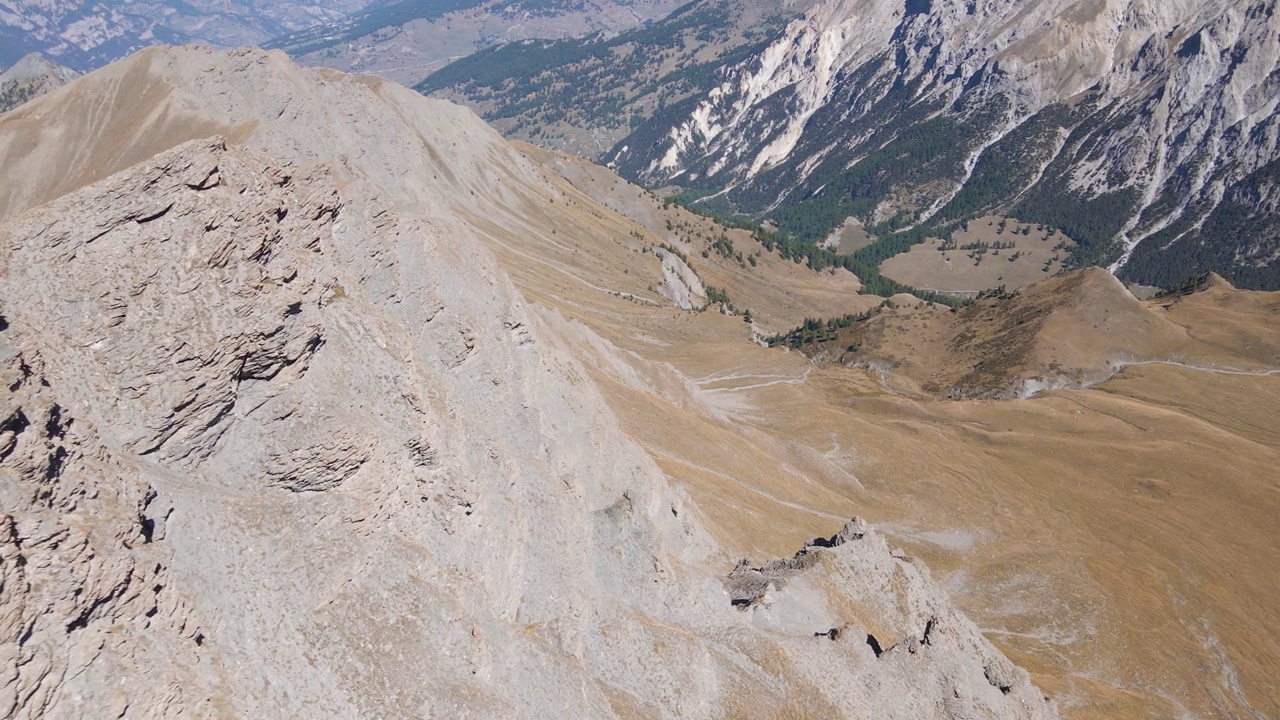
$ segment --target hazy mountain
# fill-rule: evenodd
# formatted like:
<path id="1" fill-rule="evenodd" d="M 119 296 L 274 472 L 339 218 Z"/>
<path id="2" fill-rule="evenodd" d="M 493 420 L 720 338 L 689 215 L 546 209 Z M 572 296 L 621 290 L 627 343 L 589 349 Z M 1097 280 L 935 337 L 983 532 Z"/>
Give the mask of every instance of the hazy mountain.
<path id="1" fill-rule="evenodd" d="M 161 43 L 205 42 L 224 47 L 259 44 L 271 38 L 335 20 L 366 6 L 369 0 L 333 0 L 318 4 L 283 0 L 227 0 L 216 3 L 189 3 L 176 0 L 129 0 L 106 3 L 83 0 L 0 0 L 0 65 L 9 65 L 30 52 L 41 52 L 57 63 L 82 71 L 91 70 L 146 46 Z"/>
<path id="2" fill-rule="evenodd" d="M 508 47 L 457 63 L 425 81 L 421 89 L 468 101 L 510 134 L 595 154 L 583 134 L 617 142 L 602 159 L 649 185 L 678 185 L 695 197 L 714 195 L 717 209 L 772 219 L 798 237 L 818 243 L 852 216 L 879 242 L 857 251 L 872 266 L 930 236 L 947 238 L 968 220 L 999 214 L 1057 229 L 1071 240 L 1076 263 L 1114 265 L 1125 279 L 1169 287 L 1212 269 L 1247 287 L 1280 287 L 1280 231 L 1274 201 L 1278 42 L 1274 2 L 1079 3 L 1051 0 L 950 5 L 922 1 L 823 0 L 768 40 L 723 58 L 680 59 L 676 69 L 695 67 L 702 82 L 686 83 L 679 72 L 641 73 L 626 47 L 648 47 L 646 36 L 625 34 L 607 42 Z M 667 22 L 699 14 L 704 34 L 734 30 L 722 14 L 751 4 L 703 0 Z M 591 56 L 589 75 L 578 72 L 579 56 Z M 635 91 L 634 76 L 657 83 Z M 659 112 L 652 98 L 667 100 Z"/>
<path id="3" fill-rule="evenodd" d="M 683 3 L 677 0 L 459 0 L 381 0 L 365 11 L 342 20 L 271 41 L 267 46 L 284 49 L 303 64 L 333 67 L 344 71 L 376 73 L 410 86 L 449 62 L 493 45 L 532 38 L 571 38 L 597 34 L 612 35 L 662 17 Z"/>
<path id="4" fill-rule="evenodd" d="M 0 73 L 0 113 L 9 110 L 31 99 L 64 85 L 79 75 L 76 71 L 51 63 L 40 54 L 34 53 L 24 57 L 12 67 Z"/>

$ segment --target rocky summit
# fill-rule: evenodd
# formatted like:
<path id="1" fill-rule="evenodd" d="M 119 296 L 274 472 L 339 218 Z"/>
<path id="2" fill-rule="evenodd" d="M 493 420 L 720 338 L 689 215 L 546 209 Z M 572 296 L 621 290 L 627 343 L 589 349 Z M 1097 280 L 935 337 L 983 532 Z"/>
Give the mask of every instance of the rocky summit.
<path id="1" fill-rule="evenodd" d="M 696 278 L 680 255 L 625 250 L 627 276 L 574 247 L 659 244 L 653 232 L 580 193 L 462 109 L 377 79 L 298 69 L 279 53 L 158 47 L 102 69 L 0 117 L 0 548 L 0 714 L 14 718 L 95 717 L 1056 717 L 1056 706 L 959 611 L 926 569 L 850 513 L 810 519 L 779 536 L 816 538 L 743 561 L 728 526 L 788 525 L 784 516 L 700 506 L 660 451 L 618 412 L 682 392 L 646 364 L 568 313 L 574 296 L 614 310 L 689 318 Z M 692 404 L 670 415 L 731 427 L 731 409 Z M 625 389 L 603 374 L 607 357 L 636 370 Z M 560 251 L 577 257 L 553 268 L 540 259 Z M 564 286 L 527 284 L 529 272 Z"/>

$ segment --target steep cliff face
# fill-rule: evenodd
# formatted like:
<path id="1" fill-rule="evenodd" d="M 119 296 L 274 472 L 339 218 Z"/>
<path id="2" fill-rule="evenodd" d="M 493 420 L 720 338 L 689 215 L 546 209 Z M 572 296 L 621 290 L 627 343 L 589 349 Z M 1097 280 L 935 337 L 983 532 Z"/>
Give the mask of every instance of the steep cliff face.
<path id="1" fill-rule="evenodd" d="M 703 528 L 701 513 L 622 430 L 594 381 L 568 350 L 584 331 L 550 322 L 515 290 L 479 237 L 519 232 L 546 236 L 575 223 L 565 202 L 552 203 L 543 171 L 465 111 L 374 79 L 300 71 L 279 54 L 163 48 L 106 68 L 0 119 L 0 174 L 6 185 L 36 165 L 70 171 L 0 197 L 0 347 L 5 385 L 0 436 L 0 631 L 0 707 L 14 717 L 151 716 L 635 716 L 716 717 L 737 714 L 1053 717 L 1054 707 L 947 600 L 922 566 L 894 553 L 874 531 L 857 522 L 787 560 L 733 565 Z M 127 88 L 132 105 L 106 102 Z"/>
<path id="2" fill-rule="evenodd" d="M 852 215 L 887 232 L 918 223 L 939 227 L 983 213 L 1000 212 L 1058 227 L 1080 243 L 1079 260 L 1111 264 L 1129 279 L 1169 285 L 1208 269 L 1219 269 L 1247 287 L 1280 286 L 1277 237 L 1271 203 L 1276 145 L 1280 22 L 1273 2 L 986 2 L 959 6 L 915 0 L 893 3 L 829 0 L 814 7 L 755 57 L 727 68 L 725 81 L 680 118 L 661 118 L 638 129 L 607 157 L 625 172 L 653 184 L 674 183 L 709 192 L 721 192 L 741 210 L 775 214 L 781 224 L 817 240 Z"/>

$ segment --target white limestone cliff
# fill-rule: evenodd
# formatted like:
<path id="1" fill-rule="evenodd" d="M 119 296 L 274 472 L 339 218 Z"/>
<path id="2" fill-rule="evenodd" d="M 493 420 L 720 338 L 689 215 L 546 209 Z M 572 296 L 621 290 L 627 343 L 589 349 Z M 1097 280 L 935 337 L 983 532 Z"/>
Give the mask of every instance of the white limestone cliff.
<path id="1" fill-rule="evenodd" d="M 795 199 L 820 190 L 831 177 L 814 172 L 832 157 L 851 164 L 875 149 L 857 124 L 896 88 L 910 88 L 909 105 L 928 104 L 938 114 L 988 113 L 978 138 L 955 138 L 972 153 L 966 165 L 970 173 L 981 154 L 1051 105 L 1096 102 L 1089 138 L 1071 162 L 1067 187 L 1082 198 L 1132 189 L 1136 197 L 1114 239 L 1124 251 L 1117 268 L 1138 243 L 1185 218 L 1195 224 L 1226 196 L 1271 195 L 1245 179 L 1280 158 L 1276 74 L 1280 66 L 1280 23 L 1274 2 L 1253 0 L 1153 2 L 1044 0 L 1032 3 L 1001 0 L 963 4 L 916 1 L 827 0 L 814 6 L 757 56 L 725 69 L 726 80 L 688 113 L 657 134 L 654 147 L 638 146 L 633 139 L 610 159 L 651 184 L 678 183 Z M 922 218 L 940 209 L 969 177 L 924 178 L 942 185 L 928 190 L 928 204 L 915 210 Z M 1266 242 L 1238 253 L 1238 263 L 1271 262 L 1276 249 Z M 1042 158 L 1028 147 L 1026 163 L 1047 167 L 1063 149 L 1064 138 Z"/>

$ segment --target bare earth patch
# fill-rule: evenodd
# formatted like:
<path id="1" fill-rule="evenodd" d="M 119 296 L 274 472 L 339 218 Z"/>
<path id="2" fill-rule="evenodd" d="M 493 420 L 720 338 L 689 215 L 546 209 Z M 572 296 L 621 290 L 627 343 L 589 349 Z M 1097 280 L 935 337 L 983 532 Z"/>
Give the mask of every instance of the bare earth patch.
<path id="1" fill-rule="evenodd" d="M 1066 249 L 1074 246 L 1074 242 L 1054 229 L 1001 217 L 985 217 L 973 221 L 955 234 L 951 242 L 934 238 L 882 263 L 879 270 L 886 276 L 905 284 L 952 294 L 967 295 L 1002 286 L 1013 289 L 1060 272 L 1067 255 Z"/>

